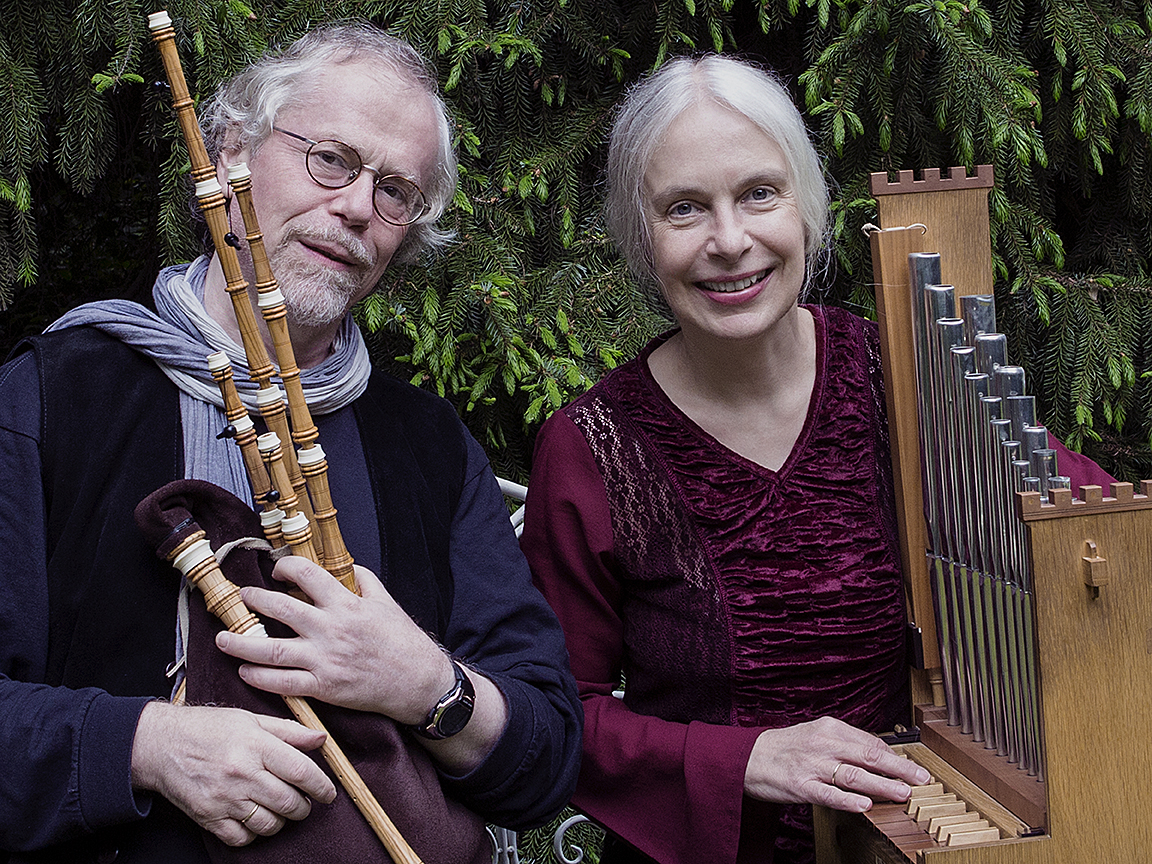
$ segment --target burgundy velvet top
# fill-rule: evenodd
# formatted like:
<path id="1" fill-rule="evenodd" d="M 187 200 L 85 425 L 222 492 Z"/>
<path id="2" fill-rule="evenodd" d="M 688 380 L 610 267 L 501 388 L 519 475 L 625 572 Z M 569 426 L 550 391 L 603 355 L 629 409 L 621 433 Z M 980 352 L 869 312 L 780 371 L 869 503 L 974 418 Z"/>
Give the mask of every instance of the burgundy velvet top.
<path id="1" fill-rule="evenodd" d="M 817 370 L 805 425 L 786 462 L 776 473 L 731 452 L 692 422 L 661 392 L 646 363 L 657 341 L 544 424 L 537 441 L 522 545 L 537 583 L 561 619 L 585 710 L 584 759 L 574 804 L 618 836 L 664 864 L 768 861 L 799 862 L 811 857 L 806 808 L 780 808 L 743 797 L 744 771 L 758 732 L 830 715 L 870 731 L 885 731 L 907 714 L 904 621 L 877 332 L 874 325 L 838 309 L 810 307 L 816 323 Z M 1053 439 L 1062 474 L 1107 488 L 1112 478 L 1083 456 L 1068 451 Z M 623 702 L 612 695 L 623 675 L 627 683 Z"/>
<path id="2" fill-rule="evenodd" d="M 806 860 L 810 841 L 805 808 L 780 808 L 743 797 L 744 770 L 758 732 L 831 715 L 870 731 L 884 731 L 907 712 L 903 598 L 894 521 L 877 333 L 874 326 L 839 309 L 814 307 L 818 364 L 805 426 L 780 471 L 771 471 L 723 447 L 672 404 L 653 379 L 646 361 L 659 339 L 545 424 L 537 442 L 522 543 L 539 586 L 561 618 L 586 714 L 584 762 L 574 804 L 614 833 L 662 863 L 770 861 Z M 622 673 L 627 682 L 623 701 L 613 697 Z"/>

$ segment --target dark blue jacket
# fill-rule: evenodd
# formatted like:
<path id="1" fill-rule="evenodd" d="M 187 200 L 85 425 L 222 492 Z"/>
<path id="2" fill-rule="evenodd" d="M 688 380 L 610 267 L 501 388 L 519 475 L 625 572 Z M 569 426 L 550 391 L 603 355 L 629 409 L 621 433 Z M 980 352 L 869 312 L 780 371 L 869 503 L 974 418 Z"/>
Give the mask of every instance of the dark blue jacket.
<path id="1" fill-rule="evenodd" d="M 0 373 L 0 677 L 0 851 L 45 850 L 26 860 L 94 860 L 118 850 L 117 861 L 204 861 L 203 848 L 191 823 L 161 799 L 133 793 L 129 780 L 131 742 L 139 712 L 148 700 L 170 693 L 164 670 L 173 658 L 177 577 L 138 537 L 130 513 L 141 498 L 182 473 L 178 393 L 151 361 L 96 330 L 81 328 L 38 337 Z M 446 401 L 375 372 L 367 392 L 351 406 L 318 420 L 345 539 L 356 560 L 376 571 L 401 606 L 454 653 L 467 659 L 496 682 L 508 702 L 510 723 L 491 756 L 466 778 L 444 780 L 448 792 L 491 821 L 517 828 L 545 821 L 567 801 L 578 770 L 581 714 L 558 623 L 531 583 L 486 459 Z"/>

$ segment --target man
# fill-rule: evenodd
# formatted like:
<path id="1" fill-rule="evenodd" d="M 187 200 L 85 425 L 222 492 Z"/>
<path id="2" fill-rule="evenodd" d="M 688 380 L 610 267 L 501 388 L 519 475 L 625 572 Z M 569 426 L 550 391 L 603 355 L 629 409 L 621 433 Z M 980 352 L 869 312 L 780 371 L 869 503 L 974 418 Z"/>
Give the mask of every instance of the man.
<path id="1" fill-rule="evenodd" d="M 581 714 L 557 622 L 533 588 L 486 460 L 445 402 L 368 370 L 364 345 L 346 313 L 375 286 L 386 268 L 444 240 L 433 224 L 453 195 L 456 174 L 446 114 L 432 77 L 412 48 L 365 25 L 317 30 L 277 56 L 263 59 L 224 87 L 209 110 L 206 138 L 226 190 L 226 166 L 247 161 L 262 231 L 287 303 L 296 356 L 325 449 L 345 540 L 356 559 L 360 598 L 304 559 L 282 559 L 275 573 L 310 595 L 312 606 L 275 592 L 247 588 L 244 598 L 255 613 L 288 624 L 298 638 L 265 640 L 222 633 L 216 645 L 244 662 L 239 673 L 253 688 L 307 697 L 393 719 L 431 757 L 449 797 L 496 823 L 521 828 L 547 820 L 566 802 L 578 770 Z M 335 786 L 306 754 L 325 737 L 294 723 L 230 708 L 173 706 L 164 668 L 182 664 L 176 618 L 179 577 L 145 547 L 132 524 L 131 510 L 144 495 L 179 476 L 208 479 L 251 501 L 232 444 L 209 435 L 224 425 L 202 357 L 224 347 L 239 365 L 238 333 L 217 255 L 160 274 L 154 293 L 159 317 L 123 301 L 79 308 L 20 350 L 0 371 L 0 844 L 17 861 L 205 861 L 199 829 L 231 848 L 274 834 L 335 798 Z M 445 699 L 455 706 L 453 729 L 436 727 Z M 325 173 L 336 156 L 348 167 L 340 177 Z M 241 264 L 252 285 L 251 259 L 241 250 Z M 471 716 L 459 694 L 475 691 Z"/>

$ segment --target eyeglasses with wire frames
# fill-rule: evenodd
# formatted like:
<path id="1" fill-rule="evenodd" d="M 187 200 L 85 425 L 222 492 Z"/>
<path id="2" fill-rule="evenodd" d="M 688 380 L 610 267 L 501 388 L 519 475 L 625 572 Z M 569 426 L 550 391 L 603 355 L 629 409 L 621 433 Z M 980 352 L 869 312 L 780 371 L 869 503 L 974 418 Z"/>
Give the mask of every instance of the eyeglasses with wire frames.
<path id="1" fill-rule="evenodd" d="M 331 189 L 343 188 L 353 183 L 363 170 L 373 174 L 373 204 L 375 212 L 386 222 L 399 226 L 407 226 L 421 219 L 431 209 L 422 191 L 415 182 L 397 174 L 381 175 L 379 170 L 365 164 L 355 148 L 337 140 L 316 141 L 273 125 L 273 130 L 309 145 L 305 162 L 310 177 L 320 186 Z"/>

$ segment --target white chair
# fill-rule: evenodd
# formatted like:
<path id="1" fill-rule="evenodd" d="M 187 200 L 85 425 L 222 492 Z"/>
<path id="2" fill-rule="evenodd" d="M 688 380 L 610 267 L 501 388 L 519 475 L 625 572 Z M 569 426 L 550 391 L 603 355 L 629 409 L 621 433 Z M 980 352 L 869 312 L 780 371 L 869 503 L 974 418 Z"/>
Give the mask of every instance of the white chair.
<path id="1" fill-rule="evenodd" d="M 567 831 L 577 825 L 589 822 L 589 818 L 581 814 L 576 814 L 567 818 L 555 829 L 552 839 L 552 847 L 556 860 L 565 864 L 582 864 L 586 851 L 565 836 Z M 534 864 L 530 861 L 522 862 L 519 856 L 518 839 L 517 833 L 503 828 L 488 826 L 488 833 L 493 846 L 493 864 Z"/>
<path id="2" fill-rule="evenodd" d="M 497 476 L 498 483 L 503 494 L 507 497 L 519 502 L 525 502 L 527 493 L 527 487 Z M 522 536 L 525 507 L 522 503 L 520 507 L 512 513 L 510 518 L 517 537 Z"/>

